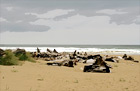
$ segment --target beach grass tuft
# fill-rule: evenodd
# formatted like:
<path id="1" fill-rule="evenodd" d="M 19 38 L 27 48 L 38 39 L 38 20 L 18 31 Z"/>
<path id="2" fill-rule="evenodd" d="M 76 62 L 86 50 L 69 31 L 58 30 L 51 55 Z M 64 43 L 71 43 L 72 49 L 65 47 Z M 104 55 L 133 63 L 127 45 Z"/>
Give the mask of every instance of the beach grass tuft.
<path id="1" fill-rule="evenodd" d="M 27 61 L 34 62 L 35 64 L 36 60 L 35 62 L 30 53 L 30 52 L 25 52 L 27 53 L 22 53 L 18 54 L 20 53 L 14 55 L 17 57 L 18 57 L 19 60 L 23 61 Z"/>
<path id="2" fill-rule="evenodd" d="M 28 57 L 27 60 L 28 61 L 35 63 L 37 62 L 33 59 L 31 54 L 29 53 L 31 52 L 26 52 L 26 56 Z"/>
<path id="3" fill-rule="evenodd" d="M 79 83 L 79 81 L 77 80 L 75 80 L 74 83 Z"/>
<path id="4" fill-rule="evenodd" d="M 0 65 L 18 65 L 18 58 L 16 57 L 15 56 L 12 52 L 11 50 L 5 50 L 5 55 L 1 57 L 0 58 Z"/>
<path id="5" fill-rule="evenodd" d="M 42 78 L 40 78 L 36 80 L 40 81 L 43 81 L 45 79 Z"/>
<path id="6" fill-rule="evenodd" d="M 36 62 L 32 57 L 30 53 L 28 52 L 21 54 L 23 53 L 19 54 L 16 54 L 11 51 L 13 50 L 5 50 L 5 54 L 2 56 L 0 56 L 0 65 L 19 65 L 23 62 L 20 61 L 29 61 L 35 63 Z"/>
<path id="7" fill-rule="evenodd" d="M 11 70 L 11 72 L 18 72 L 18 70 Z"/>
<path id="8" fill-rule="evenodd" d="M 9 90 L 9 86 L 6 85 L 6 90 L 5 88 L 6 91 Z"/>
<path id="9" fill-rule="evenodd" d="M 121 77 L 119 81 L 121 82 L 125 82 L 126 80 L 122 78 Z"/>

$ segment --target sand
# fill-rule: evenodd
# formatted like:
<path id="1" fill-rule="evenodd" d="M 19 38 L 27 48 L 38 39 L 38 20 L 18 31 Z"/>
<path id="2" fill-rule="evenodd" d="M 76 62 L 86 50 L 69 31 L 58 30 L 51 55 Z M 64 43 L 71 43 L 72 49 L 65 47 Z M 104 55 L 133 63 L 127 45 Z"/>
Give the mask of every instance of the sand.
<path id="1" fill-rule="evenodd" d="M 89 72 L 85 73 L 83 72 L 83 68 L 85 64 L 81 63 L 77 63 L 79 64 L 73 68 L 61 66 L 62 67 L 54 66 L 47 66 L 46 63 L 48 62 L 41 60 L 37 60 L 37 62 L 35 63 L 27 62 L 27 61 L 21 66 L 4 66 L 0 65 L 0 91 L 140 91 L 140 63 L 137 63 L 129 61 L 120 60 L 120 62 L 118 63 L 106 62 L 111 65 L 112 65 L 113 69 L 111 69 L 111 73 L 93 73 Z M 140 61 L 140 55 L 132 55 L 135 59 Z"/>

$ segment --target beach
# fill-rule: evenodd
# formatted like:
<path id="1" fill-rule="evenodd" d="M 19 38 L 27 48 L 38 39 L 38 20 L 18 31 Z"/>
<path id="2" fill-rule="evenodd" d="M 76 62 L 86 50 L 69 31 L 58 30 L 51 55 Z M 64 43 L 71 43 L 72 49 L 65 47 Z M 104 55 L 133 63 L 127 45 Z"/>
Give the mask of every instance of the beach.
<path id="1" fill-rule="evenodd" d="M 77 63 L 77 65 L 73 67 L 57 66 L 49 66 L 45 64 L 48 62 L 41 59 L 39 59 L 34 63 L 26 61 L 21 65 L 23 66 L 4 66 L 0 65 L 0 91 L 104 91 L 139 91 L 140 89 L 139 84 L 140 86 L 140 63 L 124 60 L 123 59 L 119 60 L 119 63 L 111 62 L 107 62 L 108 64 L 112 66 L 111 73 L 107 73 L 89 72 L 83 72 L 83 68 L 85 64 L 81 63 Z M 140 55 L 131 55 L 134 59 L 140 61 Z M 118 56 L 113 54 L 108 56 Z M 120 56 L 124 56 L 122 55 L 118 55 Z"/>
<path id="2" fill-rule="evenodd" d="M 0 91 L 140 91 L 140 0 L 0 0 Z"/>

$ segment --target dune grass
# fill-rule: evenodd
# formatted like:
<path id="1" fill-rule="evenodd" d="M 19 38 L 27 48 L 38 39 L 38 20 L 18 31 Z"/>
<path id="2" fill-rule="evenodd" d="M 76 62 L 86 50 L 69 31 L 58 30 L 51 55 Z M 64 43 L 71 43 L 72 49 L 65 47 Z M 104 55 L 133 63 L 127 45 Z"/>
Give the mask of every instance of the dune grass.
<path id="1" fill-rule="evenodd" d="M 32 57 L 30 53 L 28 52 L 17 54 L 13 53 L 12 50 L 5 50 L 5 55 L 1 56 L 0 57 L 0 65 L 18 65 L 22 62 L 19 61 L 28 61 L 36 63 L 34 62 L 36 62 Z"/>
<path id="2" fill-rule="evenodd" d="M 31 54 L 29 53 L 31 52 L 26 52 L 27 60 L 28 61 L 36 63 L 34 62 L 37 62 L 33 59 Z"/>
<path id="3" fill-rule="evenodd" d="M 18 72 L 18 70 L 11 70 L 11 72 Z"/>
<path id="4" fill-rule="evenodd" d="M 18 59 L 22 61 L 26 61 L 35 62 L 30 53 L 31 52 L 26 52 L 24 53 L 19 53 L 14 55 L 17 57 L 18 57 Z"/>
<path id="5" fill-rule="evenodd" d="M 18 65 L 18 58 L 13 54 L 11 50 L 5 50 L 5 55 L 1 57 L 0 58 L 0 64 L 3 65 Z"/>

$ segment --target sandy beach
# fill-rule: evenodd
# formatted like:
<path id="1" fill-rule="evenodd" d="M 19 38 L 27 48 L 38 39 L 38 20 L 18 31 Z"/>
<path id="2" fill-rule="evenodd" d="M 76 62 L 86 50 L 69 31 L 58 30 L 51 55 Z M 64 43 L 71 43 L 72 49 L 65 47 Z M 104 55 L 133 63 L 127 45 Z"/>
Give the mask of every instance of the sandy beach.
<path id="1" fill-rule="evenodd" d="M 62 66 L 50 66 L 46 65 L 47 61 L 44 61 L 40 59 L 35 61 L 37 62 L 35 63 L 25 61 L 22 66 L 4 66 L 0 65 L 0 91 L 139 91 L 140 89 L 139 84 L 140 86 L 140 63 L 136 63 L 131 61 L 121 60 L 120 59 L 119 63 L 107 62 L 109 64 L 114 68 L 111 69 L 111 73 L 97 73 L 87 72 L 83 72 L 83 67 L 87 64 L 79 63 L 74 67 L 74 68 Z M 140 55 L 132 55 L 136 60 L 140 61 Z M 115 55 L 110 55 L 113 56 Z"/>
<path id="2" fill-rule="evenodd" d="M 140 91 L 140 0 L 0 0 L 0 91 Z"/>

